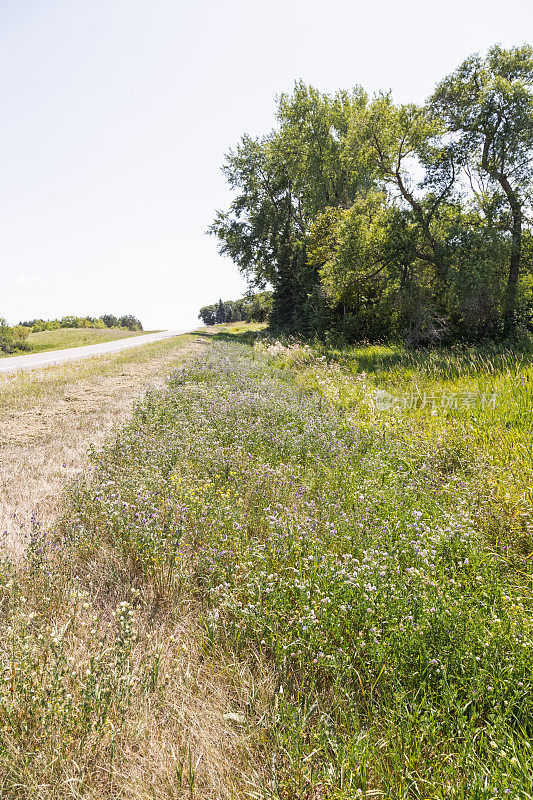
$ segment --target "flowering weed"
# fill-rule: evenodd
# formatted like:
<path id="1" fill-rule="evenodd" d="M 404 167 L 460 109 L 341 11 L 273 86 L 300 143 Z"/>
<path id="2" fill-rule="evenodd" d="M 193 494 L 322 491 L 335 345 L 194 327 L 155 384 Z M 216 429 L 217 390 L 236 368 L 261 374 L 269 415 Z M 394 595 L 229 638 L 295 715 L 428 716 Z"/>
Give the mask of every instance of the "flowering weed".
<path id="1" fill-rule="evenodd" d="M 56 657 L 65 638 L 75 639 L 75 623 L 59 633 L 44 667 L 19 600 L 9 628 L 24 631 L 17 659 L 30 675 L 57 675 L 47 708 L 71 708 L 68 725 L 79 742 L 95 737 L 110 717 L 117 736 L 128 722 L 136 695 L 166 697 L 179 672 L 161 680 L 162 638 L 141 663 L 131 657 L 136 646 L 135 614 L 154 607 L 166 623 L 196 608 L 201 649 L 228 676 L 236 664 L 248 663 L 221 718 L 226 727 L 246 731 L 252 742 L 246 780 L 234 796 L 300 798 L 519 798 L 533 796 L 532 701 L 533 627 L 531 620 L 531 551 L 530 366 L 509 354 L 473 357 L 454 353 L 417 359 L 384 348 L 335 352 L 295 344 L 265 343 L 252 346 L 216 341 L 203 354 L 171 376 L 165 390 L 148 394 L 127 426 L 93 459 L 93 473 L 72 485 L 62 523 L 72 577 L 92 599 L 100 591 L 113 596 L 117 615 L 112 639 L 93 629 L 95 661 L 72 691 L 72 675 Z M 376 388 L 397 389 L 415 383 L 418 391 L 454 388 L 499 391 L 498 407 L 450 409 L 434 414 L 427 408 L 379 413 L 373 400 Z M 193 795 L 196 767 L 190 750 L 180 750 L 176 775 L 189 763 L 187 788 Z M 18 704 L 38 690 L 31 688 L 13 692 Z"/>

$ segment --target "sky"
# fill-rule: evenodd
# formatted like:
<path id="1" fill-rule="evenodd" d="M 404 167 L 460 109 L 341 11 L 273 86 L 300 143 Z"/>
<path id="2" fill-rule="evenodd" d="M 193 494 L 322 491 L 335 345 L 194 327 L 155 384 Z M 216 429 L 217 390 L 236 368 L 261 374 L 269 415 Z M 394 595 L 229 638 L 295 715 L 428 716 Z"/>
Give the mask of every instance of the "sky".
<path id="1" fill-rule="evenodd" d="M 507 47 L 533 41 L 533 2 L 529 0 L 290 0 L 196 0 L 0 0 L 0 94 L 3 114 L 0 130 L 0 314 L 12 324 L 34 318 L 133 313 L 149 329 L 185 330 L 197 325 L 198 309 L 219 299 L 235 299 L 246 291 L 246 283 L 230 260 L 217 254 L 217 240 L 204 234 L 217 210 L 228 206 L 231 197 L 220 169 L 226 152 L 245 134 L 262 135 L 274 125 L 275 97 L 301 79 L 326 93 L 360 84 L 371 93 L 390 89 L 398 102 L 423 102 L 437 83 L 473 51 L 482 53 L 495 42 Z"/>

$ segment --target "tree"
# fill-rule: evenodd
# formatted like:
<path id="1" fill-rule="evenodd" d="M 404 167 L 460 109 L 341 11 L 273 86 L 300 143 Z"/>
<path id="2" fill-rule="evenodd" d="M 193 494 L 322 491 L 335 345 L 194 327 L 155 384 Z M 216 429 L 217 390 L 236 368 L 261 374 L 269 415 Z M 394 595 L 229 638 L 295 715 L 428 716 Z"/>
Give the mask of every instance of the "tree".
<path id="1" fill-rule="evenodd" d="M 255 288 L 265 288 L 268 283 L 274 287 L 271 322 L 277 327 L 304 331 L 308 325 L 305 318 L 313 313 L 312 303 L 313 291 L 320 281 L 317 269 L 306 258 L 306 238 L 310 222 L 319 211 L 329 206 L 350 206 L 365 181 L 344 163 L 343 146 L 352 110 L 366 103 L 366 97 L 360 89 L 349 92 L 338 92 L 334 96 L 324 95 L 300 82 L 296 84 L 292 95 L 281 95 L 278 101 L 277 116 L 278 127 L 261 140 L 244 136 L 237 149 L 228 155 L 223 170 L 231 188 L 238 192 L 227 212 L 218 212 L 210 229 L 221 241 L 220 252 L 230 256 Z"/>
<path id="2" fill-rule="evenodd" d="M 0 351 L 8 354 L 20 351 L 27 351 L 31 349 L 26 340 L 29 330 L 23 326 L 19 325 L 13 328 L 8 325 L 5 319 L 0 318 Z"/>
<path id="3" fill-rule="evenodd" d="M 72 328 L 79 327 L 79 318 L 75 316 L 72 315 L 63 317 L 60 321 L 61 328 Z"/>
<path id="4" fill-rule="evenodd" d="M 211 306 L 201 307 L 199 314 L 199 318 L 201 318 L 205 325 L 212 325 L 216 324 L 216 305 L 209 305 Z"/>
<path id="5" fill-rule="evenodd" d="M 497 46 L 492 47 L 485 58 L 474 55 L 465 60 L 459 68 L 439 84 L 432 98 L 432 107 L 446 119 L 450 130 L 456 135 L 456 142 L 470 162 L 472 169 L 488 177 L 490 183 L 506 204 L 506 212 L 502 206 L 499 222 L 510 233 L 511 241 L 504 306 L 503 333 L 508 336 L 514 333 L 516 324 L 516 304 L 521 268 L 525 206 L 531 198 L 531 184 L 533 176 L 533 49 L 528 45 L 507 50 Z"/>
<path id="6" fill-rule="evenodd" d="M 217 324 L 217 313 L 220 309 L 220 303 L 222 303 L 225 318 L 225 322 L 236 322 L 240 321 L 255 322 L 266 322 L 272 309 L 272 293 L 268 291 L 255 294 L 251 294 L 234 301 L 219 301 L 219 303 L 200 308 L 199 316 L 206 325 L 212 325 Z"/>
<path id="7" fill-rule="evenodd" d="M 277 100 L 276 127 L 264 138 L 244 137 L 227 158 L 223 171 L 235 195 L 228 211 L 218 213 L 209 231 L 220 239 L 220 252 L 230 256 L 255 289 L 273 288 L 269 322 L 273 329 L 305 334 L 321 333 L 334 326 L 354 337 L 400 336 L 412 344 L 461 339 L 472 341 L 514 332 L 517 322 L 533 325 L 533 258 L 527 211 L 532 199 L 533 107 L 533 49 L 527 46 L 506 51 L 494 46 L 484 59 L 474 55 L 440 84 L 426 105 L 394 105 L 390 94 L 380 94 L 370 102 L 362 89 L 326 95 L 300 82 Z M 241 318 L 244 310 L 236 302 L 224 305 L 225 320 Z"/>
<path id="8" fill-rule="evenodd" d="M 101 318 L 105 325 L 105 326 L 109 328 L 118 327 L 119 323 L 118 318 L 111 314 L 104 314 Z"/>
<path id="9" fill-rule="evenodd" d="M 382 94 L 373 101 L 371 105 L 358 111 L 352 118 L 347 146 L 348 155 L 357 172 L 361 172 L 364 167 L 373 173 L 399 204 L 409 210 L 412 221 L 417 230 L 416 254 L 419 260 L 434 266 L 436 280 L 444 283 L 446 279 L 446 256 L 442 244 L 435 232 L 436 221 L 440 208 L 450 198 L 455 182 L 455 162 L 452 149 L 441 147 L 440 138 L 444 131 L 441 121 L 428 113 L 427 109 L 412 104 L 395 107 L 389 94 Z M 413 177 L 415 164 L 418 178 Z"/>
<path id="10" fill-rule="evenodd" d="M 216 324 L 223 324 L 226 320 L 225 314 L 224 305 L 220 298 L 217 305 L 216 316 Z"/>
<path id="11" fill-rule="evenodd" d="M 122 327 L 132 331 L 142 331 L 143 327 L 141 323 L 135 316 L 131 315 L 125 315 L 119 318 L 119 325 Z"/>

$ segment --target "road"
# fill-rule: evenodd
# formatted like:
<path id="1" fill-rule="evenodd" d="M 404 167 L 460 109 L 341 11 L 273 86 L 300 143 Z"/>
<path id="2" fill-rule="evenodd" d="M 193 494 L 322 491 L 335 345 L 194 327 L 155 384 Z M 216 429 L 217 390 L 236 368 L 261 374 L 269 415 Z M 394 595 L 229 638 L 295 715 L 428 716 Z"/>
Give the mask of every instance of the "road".
<path id="1" fill-rule="evenodd" d="M 164 331 L 158 333 L 142 335 L 118 340 L 90 345 L 12 357 L 0 359 L 0 372 L 12 372 L 35 369 L 76 360 L 117 352 L 126 349 L 174 337 L 185 333 L 188 331 Z"/>

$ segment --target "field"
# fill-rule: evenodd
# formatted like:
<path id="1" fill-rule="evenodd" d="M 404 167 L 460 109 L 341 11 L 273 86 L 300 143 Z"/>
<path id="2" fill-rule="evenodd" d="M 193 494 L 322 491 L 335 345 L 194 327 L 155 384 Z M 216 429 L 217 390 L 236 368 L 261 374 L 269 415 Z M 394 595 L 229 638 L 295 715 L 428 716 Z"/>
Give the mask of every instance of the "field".
<path id="1" fill-rule="evenodd" d="M 357 797 L 430 799 L 533 798 L 532 695 L 533 629 L 531 618 L 533 445 L 532 436 L 532 355 L 495 348 L 416 352 L 384 347 L 337 349 L 267 341 L 239 325 L 215 333 L 198 332 L 196 351 L 177 364 L 163 389 L 151 390 L 134 409 L 131 419 L 90 455 L 90 466 L 74 478 L 62 499 L 54 525 L 33 520 L 24 557 L 16 567 L 4 560 L 0 582 L 3 622 L 0 736 L 0 795 L 12 798 L 261 798 L 350 800 Z"/>
<path id="2" fill-rule="evenodd" d="M 32 347 L 27 353 L 35 353 L 43 351 L 76 347 L 96 344 L 141 335 L 148 332 L 131 331 L 115 328 L 65 328 L 56 330 L 44 331 L 29 334 L 26 341 Z M 10 354 L 2 354 L 4 358 Z"/>
<path id="3" fill-rule="evenodd" d="M 33 514 L 37 512 L 42 525 L 53 524 L 63 488 L 87 463 L 87 450 L 90 444 L 101 445 L 114 426 L 129 417 L 133 404 L 138 401 L 149 387 L 161 384 L 164 376 L 183 355 L 198 346 L 190 336 L 148 344 L 114 354 L 107 354 L 70 364 L 0 375 L 0 529 L 9 552 L 17 552 L 24 547 Z"/>

